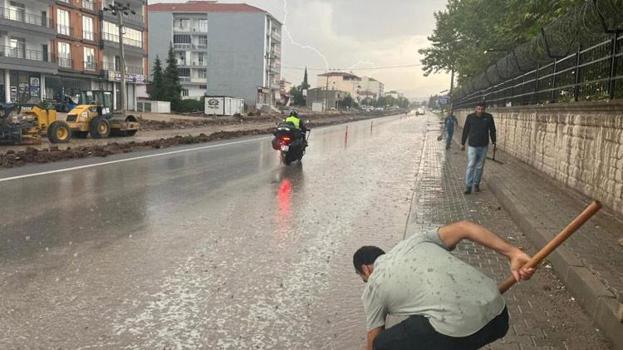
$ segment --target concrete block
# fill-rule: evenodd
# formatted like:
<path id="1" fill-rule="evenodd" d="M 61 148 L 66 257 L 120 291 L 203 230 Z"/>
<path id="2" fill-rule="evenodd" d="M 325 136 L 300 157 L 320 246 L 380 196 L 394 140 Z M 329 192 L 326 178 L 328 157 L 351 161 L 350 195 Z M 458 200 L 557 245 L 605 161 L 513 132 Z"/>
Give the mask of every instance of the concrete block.
<path id="1" fill-rule="evenodd" d="M 592 318 L 595 318 L 599 303 L 599 298 L 616 298 L 593 273 L 585 267 L 577 266 L 570 266 L 568 269 L 567 277 L 565 283 L 578 302 Z"/>
<path id="2" fill-rule="evenodd" d="M 617 314 L 620 313 L 622 306 L 615 298 L 600 298 L 597 312 L 595 320 L 596 324 L 601 328 L 606 335 L 614 344 L 614 349 L 623 349 L 623 324 Z"/>

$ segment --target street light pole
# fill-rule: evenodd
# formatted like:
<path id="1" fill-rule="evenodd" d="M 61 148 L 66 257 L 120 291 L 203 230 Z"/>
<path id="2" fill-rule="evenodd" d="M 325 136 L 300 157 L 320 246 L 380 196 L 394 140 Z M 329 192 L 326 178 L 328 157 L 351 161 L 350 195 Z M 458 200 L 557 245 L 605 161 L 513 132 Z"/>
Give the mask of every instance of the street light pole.
<path id="1" fill-rule="evenodd" d="M 127 94 L 126 75 L 125 52 L 123 43 L 124 27 L 123 19 L 123 15 L 136 14 L 136 12 L 130 8 L 130 4 L 123 4 L 116 2 L 113 3 L 104 8 L 104 11 L 109 11 L 117 17 L 118 32 L 120 49 L 121 91 L 121 107 L 124 112 L 127 110 Z"/>

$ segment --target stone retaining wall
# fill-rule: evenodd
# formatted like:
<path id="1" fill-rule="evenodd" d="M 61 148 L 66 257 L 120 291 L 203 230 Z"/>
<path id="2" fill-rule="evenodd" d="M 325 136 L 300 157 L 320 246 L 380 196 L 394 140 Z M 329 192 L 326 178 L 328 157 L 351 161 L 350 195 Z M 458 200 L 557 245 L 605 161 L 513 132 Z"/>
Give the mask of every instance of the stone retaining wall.
<path id="1" fill-rule="evenodd" d="M 562 104 L 492 108 L 487 111 L 494 115 L 497 131 L 497 147 L 559 181 L 589 196 L 599 200 L 620 214 L 623 214 L 623 102 L 611 102 Z M 473 110 L 457 110 L 456 115 L 459 120 L 459 125 L 463 125 L 465 118 Z"/>

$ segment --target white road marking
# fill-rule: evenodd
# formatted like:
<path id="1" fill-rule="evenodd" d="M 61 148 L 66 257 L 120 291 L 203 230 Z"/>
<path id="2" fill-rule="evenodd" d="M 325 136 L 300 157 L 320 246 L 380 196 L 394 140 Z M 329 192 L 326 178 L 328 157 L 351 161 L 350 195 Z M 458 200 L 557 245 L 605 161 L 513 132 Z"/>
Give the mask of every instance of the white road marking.
<path id="1" fill-rule="evenodd" d="M 256 138 L 219 144 L 215 145 L 210 145 L 186 149 L 154 154 L 134 157 L 98 163 L 85 165 L 66 168 L 16 176 L 3 178 L 0 178 L 0 183 L 15 180 L 39 176 L 59 173 L 90 168 L 113 164 L 127 162 L 136 160 L 152 158 L 169 155 L 215 148 L 250 142 L 259 140 L 264 137 Z"/>

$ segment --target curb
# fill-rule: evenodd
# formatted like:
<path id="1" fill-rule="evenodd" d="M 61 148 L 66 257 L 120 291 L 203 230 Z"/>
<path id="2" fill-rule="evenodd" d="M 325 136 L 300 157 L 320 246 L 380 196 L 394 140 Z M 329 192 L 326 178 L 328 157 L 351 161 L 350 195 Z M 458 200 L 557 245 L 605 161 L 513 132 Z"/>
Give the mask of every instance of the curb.
<path id="1" fill-rule="evenodd" d="M 613 343 L 616 349 L 623 349 L 623 306 L 601 281 L 595 277 L 591 271 L 583 265 L 572 252 L 563 245 L 555 250 L 548 258 L 557 274 L 594 322 Z M 488 176 L 485 180 L 489 188 L 522 231 L 537 246 L 544 246 L 562 227 L 552 227 L 546 223 L 539 223 L 529 220 L 530 214 L 527 206 L 519 201 L 513 194 L 511 190 L 505 187 L 502 180 L 495 176 Z"/>

